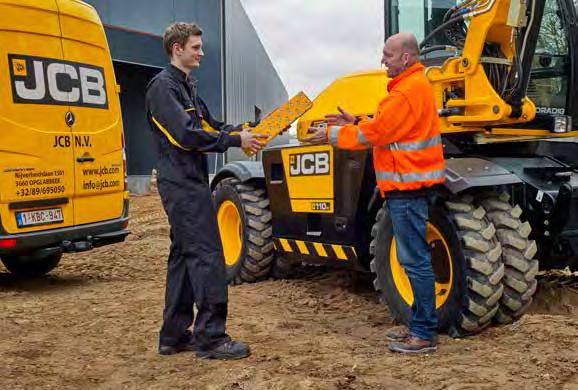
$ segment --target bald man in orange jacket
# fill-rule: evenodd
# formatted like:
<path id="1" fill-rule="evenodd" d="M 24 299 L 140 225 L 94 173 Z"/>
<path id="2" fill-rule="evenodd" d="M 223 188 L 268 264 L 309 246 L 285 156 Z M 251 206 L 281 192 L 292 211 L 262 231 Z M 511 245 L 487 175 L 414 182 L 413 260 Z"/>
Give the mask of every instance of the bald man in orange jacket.
<path id="1" fill-rule="evenodd" d="M 384 45 L 382 63 L 387 67 L 388 75 L 391 79 L 388 84 L 388 95 L 380 102 L 373 119 L 361 121 L 341 109 L 339 114 L 326 115 L 327 128 L 311 128 L 314 134 L 304 141 L 312 143 L 330 143 L 338 148 L 354 150 L 372 148 L 377 185 L 386 202 L 392 220 L 398 259 L 409 278 L 414 297 L 409 327 L 402 326 L 392 330 L 386 336 L 391 342 L 389 347 L 392 351 L 406 353 L 434 352 L 437 348 L 437 319 L 435 305 L 434 276 L 431 264 L 430 252 L 426 240 L 426 225 L 428 217 L 428 206 L 435 192 L 435 187 L 444 181 L 445 175 L 443 152 L 436 105 L 432 89 L 424 73 L 424 67 L 419 61 L 419 50 L 416 38 L 410 33 L 400 33 L 389 38 Z"/>

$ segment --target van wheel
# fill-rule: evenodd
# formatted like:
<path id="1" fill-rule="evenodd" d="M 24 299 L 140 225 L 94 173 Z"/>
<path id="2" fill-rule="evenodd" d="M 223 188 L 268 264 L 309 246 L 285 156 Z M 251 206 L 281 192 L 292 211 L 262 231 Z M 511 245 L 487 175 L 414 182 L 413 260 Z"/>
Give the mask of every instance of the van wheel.
<path id="1" fill-rule="evenodd" d="M 254 282 L 268 276 L 271 268 L 274 256 L 274 244 L 272 238 L 271 213 L 269 209 L 269 201 L 267 197 L 266 190 L 257 184 L 241 183 L 237 178 L 226 178 L 217 184 L 213 194 L 217 215 L 217 220 L 225 259 L 227 274 L 227 279 L 230 284 L 240 284 L 246 282 Z"/>
<path id="2" fill-rule="evenodd" d="M 539 269 L 539 262 L 534 257 L 537 251 L 537 246 L 534 240 L 528 238 L 531 233 L 531 225 L 527 222 L 522 222 L 521 218 L 522 210 L 518 205 L 512 206 L 510 202 L 510 196 L 506 193 L 486 193 L 479 196 L 482 206 L 486 209 L 488 218 L 495 226 L 497 230 L 497 236 L 503 248 L 502 261 L 505 266 L 505 275 L 503 280 L 504 292 L 500 301 L 500 306 L 495 317 L 496 322 L 503 324 L 511 323 L 523 315 L 532 302 L 537 286 L 536 276 Z"/>
<path id="3" fill-rule="evenodd" d="M 438 204 L 430 206 L 426 235 L 427 241 L 430 247 L 432 266 L 435 278 L 435 301 L 438 320 L 438 328 L 454 337 L 459 337 L 478 332 L 488 326 L 498 309 L 499 301 L 503 291 L 502 282 L 504 267 L 500 261 L 501 247 L 496 237 L 494 225 L 487 219 L 485 209 L 475 206 L 473 196 L 463 195 Z M 406 325 L 409 321 L 414 297 L 409 280 L 398 262 L 391 219 L 385 203 L 379 211 L 371 233 L 370 255 L 372 255 L 371 270 L 375 275 L 374 286 L 381 294 L 382 301 L 387 304 L 394 319 Z"/>
<path id="4" fill-rule="evenodd" d="M 30 278 L 42 276 L 55 268 L 59 263 L 63 253 L 55 253 L 39 259 L 33 259 L 28 256 L 3 256 L 1 260 L 10 273 L 17 276 Z"/>

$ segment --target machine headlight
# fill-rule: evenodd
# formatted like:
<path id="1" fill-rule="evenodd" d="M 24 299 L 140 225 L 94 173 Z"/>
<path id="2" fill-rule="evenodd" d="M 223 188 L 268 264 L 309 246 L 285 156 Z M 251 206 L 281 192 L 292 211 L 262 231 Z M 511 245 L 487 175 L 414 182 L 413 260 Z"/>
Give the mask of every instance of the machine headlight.
<path id="1" fill-rule="evenodd" d="M 554 133 L 563 133 L 570 132 L 572 129 L 572 118 L 568 116 L 564 115 L 560 115 L 562 116 L 555 116 L 554 119 L 554 130 L 553 128 Z"/>

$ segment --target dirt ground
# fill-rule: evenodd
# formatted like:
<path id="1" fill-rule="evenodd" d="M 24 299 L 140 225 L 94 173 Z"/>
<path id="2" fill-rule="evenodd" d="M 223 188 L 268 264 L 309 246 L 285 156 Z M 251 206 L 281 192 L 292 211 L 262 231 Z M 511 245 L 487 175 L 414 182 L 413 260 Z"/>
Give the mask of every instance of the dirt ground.
<path id="1" fill-rule="evenodd" d="M 36 282 L 16 280 L 0 268 L 0 386 L 5 389 L 35 388 L 222 389 L 478 389 L 578 389 L 578 285 L 575 278 L 543 277 L 532 312 L 512 325 L 491 328 L 477 336 L 459 340 L 442 336 L 439 353 L 425 356 L 401 356 L 387 351 L 383 335 L 392 324 L 386 308 L 380 305 L 367 277 L 352 272 L 316 270 L 299 279 L 264 282 L 230 288 L 230 314 L 228 328 L 233 337 L 249 342 L 253 351 L 251 358 L 233 362 L 198 361 L 191 352 L 163 358 L 156 353 L 158 330 L 162 313 L 165 264 L 168 248 L 168 227 L 157 195 L 132 198 L 131 209 L 131 235 L 126 242 L 85 253 L 65 256 L 60 266 L 48 276 Z"/>

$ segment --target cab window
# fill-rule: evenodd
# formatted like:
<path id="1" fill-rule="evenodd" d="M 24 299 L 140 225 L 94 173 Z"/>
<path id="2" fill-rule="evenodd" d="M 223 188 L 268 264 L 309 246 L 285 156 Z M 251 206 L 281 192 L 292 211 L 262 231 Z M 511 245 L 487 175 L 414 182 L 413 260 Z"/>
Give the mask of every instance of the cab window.
<path id="1" fill-rule="evenodd" d="M 567 30 L 558 0 L 546 0 L 544 13 L 532 65 L 531 79 L 528 88 L 528 95 L 535 103 L 539 112 L 553 114 L 563 114 L 567 103 L 570 68 L 570 62 Z"/>

